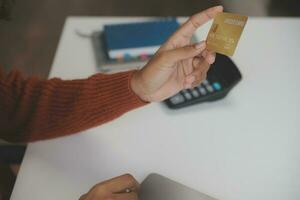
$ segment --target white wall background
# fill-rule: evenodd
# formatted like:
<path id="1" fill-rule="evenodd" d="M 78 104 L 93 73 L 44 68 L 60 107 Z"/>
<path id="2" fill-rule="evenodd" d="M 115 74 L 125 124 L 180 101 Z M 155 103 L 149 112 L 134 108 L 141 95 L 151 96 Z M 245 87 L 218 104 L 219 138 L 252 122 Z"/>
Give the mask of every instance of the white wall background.
<path id="1" fill-rule="evenodd" d="M 250 16 L 248 15 L 252 16 L 254 15 L 257 16 L 267 16 L 268 13 L 267 10 L 270 0 L 222 0 L 223 4 L 227 9 L 227 11 L 244 14 Z"/>

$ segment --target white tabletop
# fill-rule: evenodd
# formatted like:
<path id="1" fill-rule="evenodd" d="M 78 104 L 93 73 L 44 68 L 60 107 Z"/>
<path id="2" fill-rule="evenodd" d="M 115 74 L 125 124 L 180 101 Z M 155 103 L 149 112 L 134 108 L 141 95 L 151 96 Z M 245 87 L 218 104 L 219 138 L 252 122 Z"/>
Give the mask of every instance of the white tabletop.
<path id="1" fill-rule="evenodd" d="M 51 200 L 56 199 L 75 200 L 97 182 L 128 172 L 133 174 L 140 181 L 152 172 L 157 172 L 222 200 L 300 200 L 300 92 L 300 63 L 300 19 L 282 18 L 250 18 L 236 53 L 233 58 L 243 75 L 243 79 L 224 100 L 211 103 L 207 103 L 176 111 L 169 110 L 162 103 L 154 103 L 139 109 L 132 111 L 109 123 L 73 136 L 29 144 L 11 199 L 14 200 Z M 144 20 L 144 18 L 135 18 L 71 17 L 67 19 L 50 75 L 65 78 L 84 78 L 96 72 L 96 65 L 90 40 L 76 36 L 75 30 L 87 33 L 98 30 L 106 23 Z M 209 23 L 197 32 L 198 38 L 204 39 L 209 28 Z"/>

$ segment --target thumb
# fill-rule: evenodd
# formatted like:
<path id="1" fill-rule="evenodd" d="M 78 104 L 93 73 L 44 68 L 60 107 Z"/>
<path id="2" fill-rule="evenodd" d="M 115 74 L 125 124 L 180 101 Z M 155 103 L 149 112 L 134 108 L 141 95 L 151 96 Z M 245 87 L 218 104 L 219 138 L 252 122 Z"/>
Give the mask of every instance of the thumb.
<path id="1" fill-rule="evenodd" d="M 174 63 L 182 60 L 191 58 L 196 56 L 200 53 L 205 50 L 206 46 L 206 45 L 205 41 L 203 41 L 199 43 L 178 48 L 167 51 L 163 54 L 165 54 L 164 56 L 167 62 L 172 62 Z"/>

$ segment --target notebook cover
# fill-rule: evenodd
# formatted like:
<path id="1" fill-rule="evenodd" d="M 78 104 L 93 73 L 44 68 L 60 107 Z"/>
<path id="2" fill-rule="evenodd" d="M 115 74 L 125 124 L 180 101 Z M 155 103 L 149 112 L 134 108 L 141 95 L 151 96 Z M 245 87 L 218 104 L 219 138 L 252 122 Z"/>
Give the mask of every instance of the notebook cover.
<path id="1" fill-rule="evenodd" d="M 105 25 L 104 28 L 105 41 L 108 51 L 121 49 L 138 48 L 142 47 L 159 46 L 165 42 L 173 32 L 175 32 L 179 26 L 179 24 L 175 18 L 163 20 L 157 21 L 143 22 L 133 23 L 119 24 L 109 25 Z"/>

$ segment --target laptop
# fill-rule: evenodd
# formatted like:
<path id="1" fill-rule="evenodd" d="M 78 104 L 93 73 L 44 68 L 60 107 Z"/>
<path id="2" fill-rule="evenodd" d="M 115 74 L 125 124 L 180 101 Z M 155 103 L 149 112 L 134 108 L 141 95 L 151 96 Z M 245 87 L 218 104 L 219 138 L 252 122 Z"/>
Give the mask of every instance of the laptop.
<path id="1" fill-rule="evenodd" d="M 214 198 L 193 189 L 181 184 L 162 176 L 158 174 L 151 174 L 142 182 L 141 187 L 139 193 L 139 199 L 142 200 L 218 200 Z"/>

